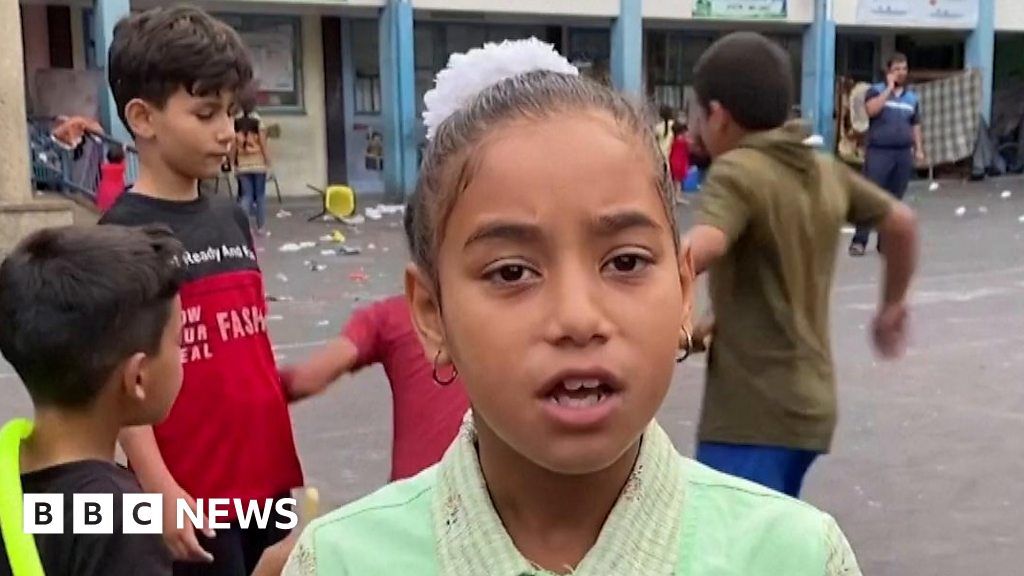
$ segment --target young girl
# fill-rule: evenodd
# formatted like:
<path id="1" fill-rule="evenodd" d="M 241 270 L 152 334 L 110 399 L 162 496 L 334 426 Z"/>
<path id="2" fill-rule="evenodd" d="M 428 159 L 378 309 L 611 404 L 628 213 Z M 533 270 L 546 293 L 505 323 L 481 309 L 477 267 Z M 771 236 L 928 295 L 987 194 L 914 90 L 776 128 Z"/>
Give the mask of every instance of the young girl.
<path id="1" fill-rule="evenodd" d="M 123 147 L 119 145 L 113 145 L 108 149 L 106 160 L 101 166 L 101 171 L 97 194 L 97 206 L 101 213 L 107 212 L 125 190 L 125 155 Z"/>
<path id="2" fill-rule="evenodd" d="M 259 116 L 255 111 L 255 95 L 246 91 L 238 96 L 242 114 L 235 119 L 236 142 L 234 157 L 234 164 L 238 185 L 238 199 L 244 210 L 256 219 L 256 234 L 266 235 L 266 210 L 265 205 L 267 176 L 270 165 L 266 131 Z"/>
<path id="3" fill-rule="evenodd" d="M 458 373 L 473 405 L 458 437 L 438 465 L 327 515 L 303 532 L 284 572 L 287 576 L 393 575 L 498 576 L 532 574 L 703 576 L 713 574 L 812 576 L 860 573 L 847 543 L 832 518 L 806 504 L 709 469 L 679 455 L 654 418 L 670 384 L 675 364 L 689 353 L 692 268 L 688 254 L 681 253 L 671 205 L 673 190 L 646 115 L 626 97 L 583 78 L 547 45 L 531 40 L 492 45 L 453 57 L 426 98 L 429 145 L 415 197 L 417 243 L 405 280 L 416 326 L 442 382 Z"/>
<path id="4" fill-rule="evenodd" d="M 669 156 L 669 164 L 675 192 L 675 198 L 677 203 L 685 204 L 687 202 L 683 196 L 683 187 L 689 171 L 689 145 L 686 124 L 680 121 L 676 121 L 672 127 L 673 139 Z"/>
<path id="5" fill-rule="evenodd" d="M 669 157 L 673 141 L 673 128 L 675 124 L 675 112 L 673 108 L 668 106 L 662 106 L 659 110 L 659 121 L 654 127 L 654 133 L 657 139 L 660 150 L 666 159 Z"/>

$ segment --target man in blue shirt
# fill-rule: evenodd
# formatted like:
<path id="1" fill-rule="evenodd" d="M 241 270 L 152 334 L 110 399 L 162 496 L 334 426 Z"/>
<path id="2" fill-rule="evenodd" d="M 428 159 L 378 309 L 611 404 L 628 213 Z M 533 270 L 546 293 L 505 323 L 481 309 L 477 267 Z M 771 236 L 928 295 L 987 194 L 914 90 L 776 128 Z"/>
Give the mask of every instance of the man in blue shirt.
<path id="1" fill-rule="evenodd" d="M 864 172 L 866 177 L 901 200 L 904 195 L 916 162 L 923 163 L 925 159 L 921 132 L 918 95 L 906 86 L 908 71 L 907 57 L 896 52 L 888 61 L 886 83 L 873 85 L 866 94 L 866 106 L 870 121 Z M 871 228 L 859 227 L 849 249 L 850 256 L 863 256 L 871 233 Z"/>

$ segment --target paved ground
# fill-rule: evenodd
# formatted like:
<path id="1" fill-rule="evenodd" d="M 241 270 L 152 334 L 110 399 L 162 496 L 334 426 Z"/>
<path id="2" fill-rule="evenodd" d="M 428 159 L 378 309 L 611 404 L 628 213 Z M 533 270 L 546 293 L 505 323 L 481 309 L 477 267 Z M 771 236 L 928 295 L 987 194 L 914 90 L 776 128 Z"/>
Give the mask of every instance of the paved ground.
<path id="1" fill-rule="evenodd" d="M 1019 441 L 1024 434 L 1024 225 L 1024 180 L 1003 180 L 980 184 L 945 183 L 936 192 L 917 185 L 911 201 L 919 211 L 924 239 L 922 270 L 915 292 L 913 345 L 907 358 L 897 364 L 875 362 L 865 333 L 877 298 L 878 259 L 841 260 L 834 299 L 833 336 L 841 390 L 841 420 L 833 455 L 819 461 L 810 473 L 804 498 L 836 515 L 847 532 L 867 573 L 915 576 L 974 574 L 1020 574 L 1024 569 L 1024 457 Z M 345 231 L 351 243 L 364 247 L 360 256 L 321 256 L 319 247 L 298 253 L 279 253 L 282 243 L 316 239 L 337 227 L 326 223 L 306 224 L 302 214 L 312 212 L 312 206 L 288 205 L 294 216 L 270 221 L 275 236 L 264 242 L 262 256 L 269 294 L 295 299 L 271 304 L 272 334 L 281 361 L 297 361 L 338 331 L 355 305 L 399 289 L 405 255 L 398 216 Z M 294 422 L 307 477 L 333 503 L 343 503 L 366 493 L 384 482 L 389 468 L 390 396 L 382 370 L 371 370 L 336 384 L 326 396 L 294 407 Z M 687 363 L 676 375 L 674 387 L 659 417 L 684 453 L 692 453 L 694 425 L 702 387 L 700 362 Z M 0 419 L 27 411 L 28 402 L 8 366 L 0 364 Z M 348 277 L 362 267 L 370 281 L 359 285 Z M 307 259 L 328 267 L 315 273 Z M 1003 189 L 1014 192 L 1011 198 L 1001 198 Z"/>

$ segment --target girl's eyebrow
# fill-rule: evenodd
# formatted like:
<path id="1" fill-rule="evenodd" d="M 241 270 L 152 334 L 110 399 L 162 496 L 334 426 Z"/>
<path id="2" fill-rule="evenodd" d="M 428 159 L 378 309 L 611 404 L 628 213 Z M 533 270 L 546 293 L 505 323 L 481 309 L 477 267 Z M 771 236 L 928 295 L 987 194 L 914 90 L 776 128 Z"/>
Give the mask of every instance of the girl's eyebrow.
<path id="1" fill-rule="evenodd" d="M 540 242 L 544 234 L 540 226 L 535 224 L 505 220 L 497 220 L 485 224 L 475 231 L 467 240 L 464 245 L 464 249 L 469 247 L 473 244 L 488 241 L 502 240 L 536 244 Z"/>
<path id="2" fill-rule="evenodd" d="M 630 229 L 641 228 L 660 231 L 663 227 L 645 213 L 637 210 L 624 210 L 624 211 L 602 215 L 596 218 L 590 227 L 596 235 L 613 235 Z"/>
<path id="3" fill-rule="evenodd" d="M 465 249 L 476 243 L 501 240 L 534 244 L 541 243 L 545 235 L 541 226 L 531 223 L 508 220 L 496 220 L 485 224 L 475 231 L 467 240 L 464 245 Z M 596 217 L 589 226 L 595 236 L 611 236 L 627 230 L 639 228 L 660 231 L 663 227 L 645 213 L 637 210 L 626 210 Z"/>

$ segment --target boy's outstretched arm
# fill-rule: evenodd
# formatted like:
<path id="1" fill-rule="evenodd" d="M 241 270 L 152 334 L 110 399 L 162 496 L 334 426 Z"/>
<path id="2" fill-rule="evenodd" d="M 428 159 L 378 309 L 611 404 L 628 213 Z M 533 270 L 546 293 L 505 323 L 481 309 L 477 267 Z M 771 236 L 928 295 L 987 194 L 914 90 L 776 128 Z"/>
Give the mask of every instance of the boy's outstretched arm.
<path id="1" fill-rule="evenodd" d="M 718 228 L 707 225 L 699 224 L 691 229 L 684 237 L 681 244 L 683 250 L 689 247 L 692 255 L 695 275 L 699 275 L 706 271 L 710 266 L 727 252 L 730 244 L 728 236 Z"/>
<path id="2" fill-rule="evenodd" d="M 912 210 L 904 204 L 894 200 L 885 192 L 859 174 L 845 167 L 849 200 L 848 222 L 858 225 L 869 225 L 877 228 L 885 261 L 884 282 L 881 301 L 873 326 L 873 338 L 876 349 L 884 358 L 895 358 L 902 354 L 906 343 L 908 317 L 906 301 L 908 288 L 917 264 L 917 232 L 916 219 Z"/>
<path id="3" fill-rule="evenodd" d="M 908 289 L 916 267 L 918 243 L 916 221 L 913 211 L 903 203 L 896 203 L 885 219 L 880 224 L 878 230 L 883 243 L 883 254 L 885 262 L 884 284 L 881 304 L 873 326 L 874 343 L 880 354 L 888 359 L 900 356 L 904 351 L 907 335 L 907 308 L 906 301 Z"/>
<path id="4" fill-rule="evenodd" d="M 186 522 L 182 530 L 177 529 L 176 521 L 177 499 L 184 499 L 192 510 L 196 510 L 196 503 L 188 493 L 174 480 L 161 455 L 151 426 L 137 426 L 121 430 L 119 440 L 144 491 L 149 492 L 160 492 L 163 496 L 163 533 L 164 539 L 175 560 L 193 562 L 212 562 L 214 557 L 199 544 L 192 523 Z M 214 531 L 210 529 L 204 517 L 204 534 L 211 538 L 215 537 Z"/>
<path id="5" fill-rule="evenodd" d="M 713 162 L 701 190 L 701 201 L 696 213 L 697 224 L 687 232 L 682 241 L 683 250 L 688 245 L 692 252 L 694 274 L 699 276 L 724 255 L 745 230 L 751 217 L 752 193 L 745 184 L 750 169 L 742 157 L 726 155 Z"/>
<path id="6" fill-rule="evenodd" d="M 322 347 L 303 363 L 281 369 L 282 384 L 290 402 L 298 400 L 321 393 L 333 382 L 356 367 L 358 356 L 358 348 L 347 336 L 341 336 Z"/>

